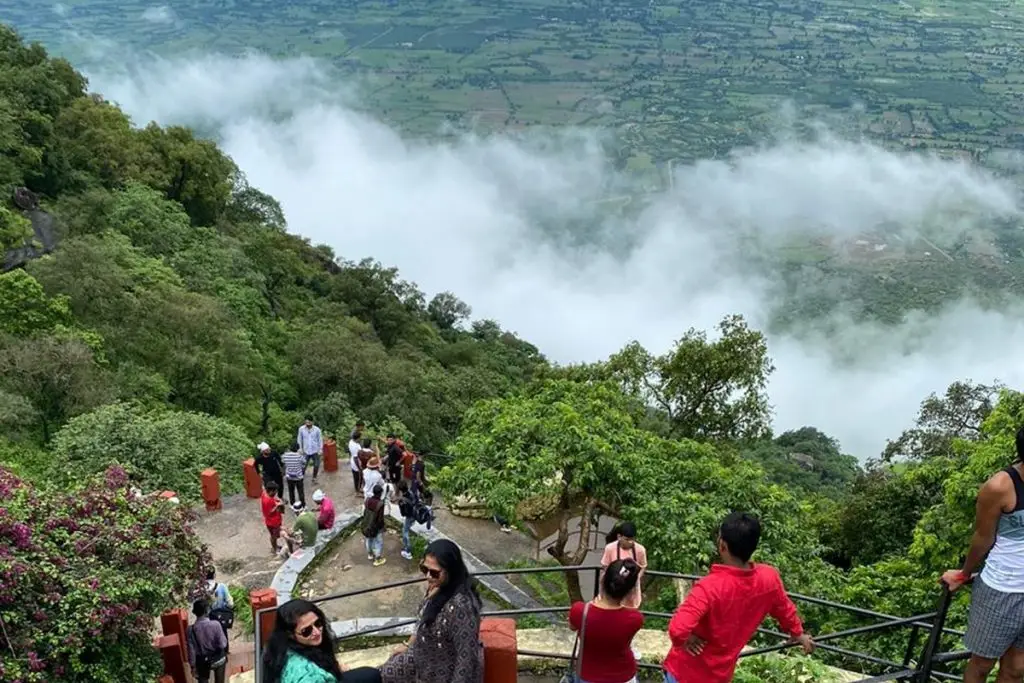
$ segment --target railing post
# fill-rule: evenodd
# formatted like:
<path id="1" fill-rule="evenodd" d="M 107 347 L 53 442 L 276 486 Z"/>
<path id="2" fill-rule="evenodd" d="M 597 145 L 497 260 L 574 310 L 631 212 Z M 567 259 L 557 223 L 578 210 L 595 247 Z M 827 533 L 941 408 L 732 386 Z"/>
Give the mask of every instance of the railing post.
<path id="1" fill-rule="evenodd" d="M 927 683 L 931 677 L 934 657 L 939 646 L 945 622 L 951 602 L 952 593 L 944 582 L 936 616 L 928 640 L 922 653 L 921 660 L 918 667 L 918 673 L 916 680 L 920 683 Z"/>
<path id="2" fill-rule="evenodd" d="M 918 642 L 920 630 L 916 624 L 911 627 L 911 631 L 903 662 L 904 669 L 908 666 L 912 658 Z"/>
<path id="3" fill-rule="evenodd" d="M 254 653 L 254 683 L 262 683 L 262 628 L 262 613 L 256 609 L 254 616 L 254 638 L 255 642 Z"/>
<path id="4" fill-rule="evenodd" d="M 594 576 L 593 595 L 595 599 L 598 596 L 600 591 L 600 569 L 595 567 Z"/>

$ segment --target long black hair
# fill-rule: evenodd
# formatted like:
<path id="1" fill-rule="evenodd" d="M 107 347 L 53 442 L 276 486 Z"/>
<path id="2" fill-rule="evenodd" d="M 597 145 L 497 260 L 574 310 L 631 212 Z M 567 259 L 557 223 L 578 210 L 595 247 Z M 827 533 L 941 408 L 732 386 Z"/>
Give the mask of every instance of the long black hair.
<path id="1" fill-rule="evenodd" d="M 478 609 L 481 605 L 481 600 L 476 590 L 475 581 L 470 577 L 459 546 L 448 539 L 439 539 L 430 543 L 426 549 L 425 554 L 434 557 L 438 564 L 447 573 L 447 580 L 433 597 L 425 604 L 421 620 L 425 624 L 432 624 L 442 609 L 452 597 L 460 593 L 466 594 Z"/>
<path id="2" fill-rule="evenodd" d="M 620 602 L 635 588 L 641 569 L 637 563 L 630 559 L 612 561 L 602 576 L 601 587 L 605 596 L 615 601 Z"/>
<path id="3" fill-rule="evenodd" d="M 320 668 L 334 676 L 337 681 L 342 681 L 343 675 L 335 657 L 335 644 L 330 624 L 321 609 L 311 602 L 301 599 L 293 599 L 278 607 L 274 629 L 271 634 L 264 655 L 264 666 L 263 679 L 264 683 L 279 683 L 290 651 L 304 657 Z M 313 612 L 323 624 L 321 644 L 316 647 L 305 646 L 296 641 L 294 634 L 298 622 L 304 614 Z"/>
<path id="4" fill-rule="evenodd" d="M 636 528 L 633 522 L 622 522 L 614 526 L 610 532 L 606 536 L 606 543 L 611 543 L 618 540 L 619 535 L 629 538 L 636 538 Z"/>

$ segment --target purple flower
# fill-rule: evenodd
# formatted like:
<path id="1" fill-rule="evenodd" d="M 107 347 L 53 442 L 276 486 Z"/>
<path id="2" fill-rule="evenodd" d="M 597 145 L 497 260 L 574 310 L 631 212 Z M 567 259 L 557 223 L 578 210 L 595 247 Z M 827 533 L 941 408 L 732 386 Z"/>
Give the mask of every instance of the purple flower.
<path id="1" fill-rule="evenodd" d="M 113 489 L 119 489 L 125 486 L 128 482 L 128 474 L 122 467 L 114 465 L 108 469 L 105 476 L 105 482 L 108 488 Z"/>
<path id="2" fill-rule="evenodd" d="M 31 543 L 31 530 L 27 525 L 19 521 L 12 526 L 11 531 L 14 541 L 16 547 L 20 549 L 25 549 L 29 547 Z"/>
<path id="3" fill-rule="evenodd" d="M 29 667 L 30 671 L 36 672 L 41 671 L 45 669 L 45 665 L 43 661 L 39 659 L 37 653 L 31 650 L 28 654 Z"/>

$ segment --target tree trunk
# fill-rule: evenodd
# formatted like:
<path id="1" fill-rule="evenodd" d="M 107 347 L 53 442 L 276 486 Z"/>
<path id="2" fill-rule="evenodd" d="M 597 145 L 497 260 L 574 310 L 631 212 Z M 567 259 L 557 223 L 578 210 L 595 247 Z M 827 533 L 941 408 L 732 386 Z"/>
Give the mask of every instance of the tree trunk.
<path id="1" fill-rule="evenodd" d="M 566 551 L 569 539 L 569 520 L 575 515 L 569 506 L 567 492 L 564 491 L 560 505 L 561 516 L 559 526 L 558 535 L 554 543 L 547 551 L 563 566 L 578 566 L 584 562 L 589 551 L 589 537 L 592 525 L 593 513 L 598 501 L 591 498 L 587 499 L 580 514 L 579 538 L 575 549 L 571 554 Z M 579 574 L 576 570 L 565 572 L 567 592 L 571 602 L 582 601 L 582 592 Z"/>
<path id="2" fill-rule="evenodd" d="M 260 434 L 265 435 L 269 433 L 269 422 L 270 418 L 269 411 L 269 406 L 271 402 L 271 395 L 268 386 L 261 386 L 261 419 Z"/>

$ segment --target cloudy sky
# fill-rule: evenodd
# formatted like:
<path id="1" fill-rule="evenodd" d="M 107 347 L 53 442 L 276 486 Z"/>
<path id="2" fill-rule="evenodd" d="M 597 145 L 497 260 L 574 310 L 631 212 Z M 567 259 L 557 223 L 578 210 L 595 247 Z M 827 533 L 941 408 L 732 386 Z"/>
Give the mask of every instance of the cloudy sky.
<path id="1" fill-rule="evenodd" d="M 349 108 L 356 91 L 313 60 L 274 61 L 254 55 L 238 58 L 213 56 L 170 59 L 111 60 L 108 66 L 88 69 L 92 87 L 122 105 L 137 122 L 186 123 L 212 130 L 255 185 L 280 199 L 293 231 L 333 247 L 345 259 L 372 257 L 397 267 L 429 295 L 449 289 L 473 306 L 474 318 L 495 318 L 559 362 L 599 360 L 636 338 L 653 351 L 663 351 L 690 326 L 711 329 L 722 316 L 738 311 L 759 327 L 776 302 L 770 301 L 771 282 L 751 275 L 721 232 L 725 224 L 770 239 L 798 228 L 851 236 L 884 220 L 912 228 L 951 209 L 971 220 L 989 215 L 1017 215 L 1020 206 L 1014 189 L 966 165 L 892 154 L 871 146 L 826 139 L 810 146 L 783 141 L 726 163 L 715 160 L 677 168 L 675 189 L 653 203 L 638 219 L 594 218 L 594 204 L 618 179 L 598 151 L 592 131 L 570 131 L 558 140 L 463 139 L 446 143 L 403 140 L 392 128 Z M 769 387 L 778 431 L 812 424 L 839 438 L 847 451 L 867 459 L 911 423 L 922 398 L 960 378 L 1021 384 L 1024 374 L 1021 315 L 986 313 L 964 301 L 935 317 L 914 319 L 897 328 L 844 324 L 842 334 L 831 339 L 807 330 L 800 337 L 770 336 L 770 348 L 777 368 Z M 537 226 L 579 221 L 584 216 L 603 234 L 629 238 L 573 247 Z"/>

